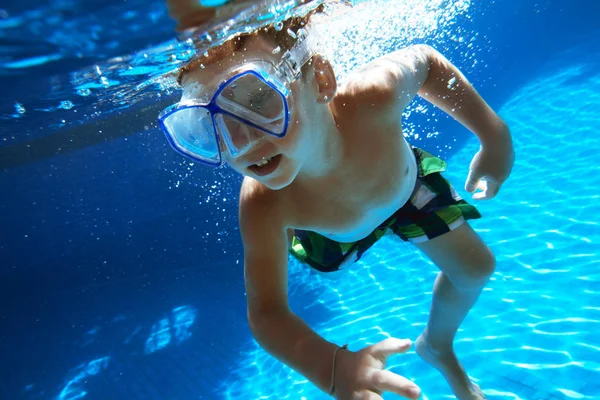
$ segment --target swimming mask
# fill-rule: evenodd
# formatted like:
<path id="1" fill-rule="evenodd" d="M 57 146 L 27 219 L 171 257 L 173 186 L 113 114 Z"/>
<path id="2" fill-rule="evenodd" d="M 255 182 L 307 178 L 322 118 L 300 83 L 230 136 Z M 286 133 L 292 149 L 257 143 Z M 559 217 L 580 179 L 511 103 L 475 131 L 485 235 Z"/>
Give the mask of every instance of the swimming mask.
<path id="1" fill-rule="evenodd" d="M 212 97 L 203 100 L 183 100 L 161 111 L 158 121 L 172 147 L 181 154 L 193 160 L 211 166 L 218 166 L 223 164 L 222 150 L 227 150 L 232 157 L 237 157 L 247 152 L 255 142 L 266 134 L 276 137 L 286 136 L 290 118 L 290 84 L 299 78 L 301 68 L 314 54 L 314 37 L 309 41 L 305 30 L 299 30 L 295 45 L 285 53 L 276 65 L 265 61 L 248 62 L 229 72 L 228 78 L 217 87 Z"/>

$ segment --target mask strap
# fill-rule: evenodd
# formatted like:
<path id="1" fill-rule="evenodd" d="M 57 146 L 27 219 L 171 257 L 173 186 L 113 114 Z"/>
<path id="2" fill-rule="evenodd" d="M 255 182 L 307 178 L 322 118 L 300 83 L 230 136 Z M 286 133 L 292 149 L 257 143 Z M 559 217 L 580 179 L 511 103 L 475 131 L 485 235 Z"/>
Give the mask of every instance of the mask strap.
<path id="1" fill-rule="evenodd" d="M 304 64 L 309 61 L 316 52 L 316 48 L 318 47 L 320 37 L 316 27 L 310 27 L 310 34 L 307 33 L 305 29 L 299 29 L 297 33 L 297 42 L 292 48 L 284 53 L 281 60 L 277 66 L 277 70 L 281 73 L 287 83 L 290 84 L 301 76 L 301 69 Z"/>

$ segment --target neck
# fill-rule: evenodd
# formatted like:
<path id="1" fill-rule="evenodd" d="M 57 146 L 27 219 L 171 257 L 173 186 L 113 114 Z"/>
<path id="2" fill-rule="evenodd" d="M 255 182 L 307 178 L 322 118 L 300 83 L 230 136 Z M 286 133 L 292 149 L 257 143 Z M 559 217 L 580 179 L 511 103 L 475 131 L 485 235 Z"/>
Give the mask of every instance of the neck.
<path id="1" fill-rule="evenodd" d="M 335 116 L 331 111 L 330 107 L 323 107 L 327 111 L 316 117 L 310 119 L 319 125 L 314 127 L 316 132 L 312 135 L 313 139 L 307 146 L 309 146 L 305 151 L 306 157 L 302 166 L 295 180 L 299 185 L 314 185 L 320 182 L 325 182 L 335 177 L 337 172 L 339 172 L 343 157 L 343 144 L 342 135 L 338 128 L 336 121 Z"/>

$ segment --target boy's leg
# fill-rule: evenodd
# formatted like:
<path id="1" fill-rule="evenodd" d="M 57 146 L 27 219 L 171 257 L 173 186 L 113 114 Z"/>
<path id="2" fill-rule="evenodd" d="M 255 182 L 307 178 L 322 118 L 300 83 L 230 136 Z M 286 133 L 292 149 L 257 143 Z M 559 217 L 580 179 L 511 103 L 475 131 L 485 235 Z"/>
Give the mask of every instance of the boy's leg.
<path id="1" fill-rule="evenodd" d="M 422 251 L 442 270 L 438 275 L 434 285 L 431 309 L 426 330 L 417 340 L 416 347 L 420 356 L 439 370 L 444 375 L 458 399 L 484 399 L 483 395 L 478 387 L 471 382 L 455 355 L 452 344 L 457 330 L 477 299 L 495 268 L 495 259 L 491 251 L 467 222 L 454 230 L 426 242 L 414 244 Z"/>

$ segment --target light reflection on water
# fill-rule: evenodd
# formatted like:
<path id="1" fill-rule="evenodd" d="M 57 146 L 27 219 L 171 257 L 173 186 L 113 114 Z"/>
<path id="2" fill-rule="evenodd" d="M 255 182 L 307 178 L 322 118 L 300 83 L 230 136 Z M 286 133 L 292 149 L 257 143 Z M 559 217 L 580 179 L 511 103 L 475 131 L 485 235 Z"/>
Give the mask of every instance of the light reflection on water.
<path id="1" fill-rule="evenodd" d="M 145 342 L 144 351 L 146 355 L 165 349 L 170 345 L 178 345 L 190 339 L 192 335 L 191 329 L 196 320 L 198 311 L 195 307 L 188 305 L 173 308 L 170 315 L 157 321 L 150 329 L 149 335 Z M 86 397 L 88 393 L 85 388 L 88 379 L 99 374 L 110 367 L 111 358 L 119 358 L 119 355 L 102 357 L 79 365 L 69 374 L 74 377 L 67 379 L 56 400 L 77 400 Z M 80 346 L 84 347 L 95 341 L 100 327 L 95 327 L 86 333 L 86 337 L 81 341 Z M 131 343 L 132 338 L 142 331 L 143 327 L 138 327 L 123 341 L 126 345 Z M 111 322 L 126 321 L 127 317 L 119 315 Z M 34 385 L 29 385 L 24 391 L 34 390 Z M 108 351 L 114 352 L 115 348 Z M 110 334 L 115 332 L 106 332 Z"/>
<path id="2" fill-rule="evenodd" d="M 470 0 L 459 0 L 451 2 L 440 0 L 376 0 L 357 4 L 352 9 L 345 3 L 331 3 L 327 9 L 328 15 L 319 25 L 327 39 L 327 46 L 320 50 L 333 62 L 338 79 L 343 80 L 349 71 L 365 64 L 377 57 L 405 45 L 417 42 L 425 42 L 459 54 L 462 60 L 468 60 L 466 67 L 474 68 L 478 62 L 477 58 L 482 46 L 486 46 L 477 33 L 470 30 L 464 23 L 469 17 Z M 37 100 L 37 104 L 15 102 L 12 111 L 3 110 L 0 119 L 15 119 L 22 118 L 30 113 L 45 113 L 65 110 L 64 104 L 71 104 L 69 114 L 65 119 L 64 124 L 84 123 L 118 110 L 125 110 L 142 101 L 152 101 L 178 94 L 179 90 L 174 78 L 176 70 L 196 54 L 196 47 L 200 53 L 235 33 L 248 30 L 248 24 L 232 21 L 227 27 L 196 36 L 195 40 L 170 40 L 149 48 L 109 59 L 72 73 L 68 81 L 58 80 L 53 83 L 51 91 Z M 274 16 L 269 18 L 262 17 L 260 24 L 276 20 Z M 457 25 L 457 17 L 463 17 L 462 26 Z M 38 60 L 41 64 L 52 60 Z M 291 0 L 278 2 L 286 5 Z M 286 12 L 291 13 L 288 8 L 282 7 Z"/>

